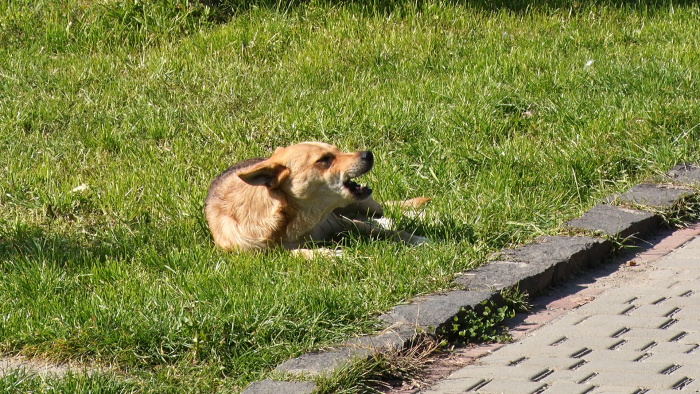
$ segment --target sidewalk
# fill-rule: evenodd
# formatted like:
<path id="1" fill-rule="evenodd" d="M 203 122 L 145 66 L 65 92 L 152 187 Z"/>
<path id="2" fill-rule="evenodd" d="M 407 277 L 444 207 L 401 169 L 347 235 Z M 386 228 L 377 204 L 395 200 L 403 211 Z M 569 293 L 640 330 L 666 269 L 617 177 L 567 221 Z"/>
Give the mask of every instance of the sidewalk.
<path id="1" fill-rule="evenodd" d="M 604 393 L 647 394 L 700 392 L 700 234 L 700 224 L 665 236 L 655 247 L 632 258 L 611 263 L 589 272 L 546 297 L 535 298 L 533 302 L 538 308 L 511 331 L 517 342 L 505 345 L 481 346 L 481 352 L 487 354 L 421 393 L 427 394 L 486 393 L 525 394 L 600 394 Z"/>

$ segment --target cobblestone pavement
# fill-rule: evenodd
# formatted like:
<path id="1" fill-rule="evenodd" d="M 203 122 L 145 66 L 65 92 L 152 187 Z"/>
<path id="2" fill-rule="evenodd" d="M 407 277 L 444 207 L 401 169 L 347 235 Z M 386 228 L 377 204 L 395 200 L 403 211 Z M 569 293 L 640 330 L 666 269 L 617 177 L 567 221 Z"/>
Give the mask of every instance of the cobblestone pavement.
<path id="1" fill-rule="evenodd" d="M 492 345 L 490 354 L 455 372 L 422 394 L 484 393 L 531 394 L 600 394 L 605 393 L 648 394 L 700 392 L 700 249 L 699 227 L 695 226 L 692 241 L 662 257 L 660 252 L 652 250 L 623 265 L 621 269 L 603 280 L 568 297 L 554 302 L 547 309 L 520 325 L 524 334 L 518 341 L 501 347 Z M 550 313 L 557 302 L 574 305 L 559 313 Z M 531 331 L 527 326 L 537 319 L 548 322 Z"/>

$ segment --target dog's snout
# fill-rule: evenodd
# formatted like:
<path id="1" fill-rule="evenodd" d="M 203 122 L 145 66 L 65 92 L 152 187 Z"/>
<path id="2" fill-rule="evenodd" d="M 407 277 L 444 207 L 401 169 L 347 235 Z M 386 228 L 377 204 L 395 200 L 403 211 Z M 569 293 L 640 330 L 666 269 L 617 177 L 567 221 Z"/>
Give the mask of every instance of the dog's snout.
<path id="1" fill-rule="evenodd" d="M 372 152 L 370 151 L 361 151 L 360 153 L 360 157 L 361 159 L 367 161 L 372 162 L 374 161 L 374 157 Z"/>

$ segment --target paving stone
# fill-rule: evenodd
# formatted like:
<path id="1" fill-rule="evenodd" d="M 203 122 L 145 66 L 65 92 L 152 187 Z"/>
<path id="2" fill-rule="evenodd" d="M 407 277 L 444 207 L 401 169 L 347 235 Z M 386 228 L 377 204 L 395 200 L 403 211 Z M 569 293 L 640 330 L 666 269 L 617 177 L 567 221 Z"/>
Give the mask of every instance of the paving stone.
<path id="1" fill-rule="evenodd" d="M 683 259 L 688 259 L 695 260 L 700 266 L 700 258 L 699 254 L 696 249 L 690 249 L 682 248 L 672 252 L 668 255 L 667 259 L 671 259 L 671 260 L 680 258 Z"/>
<path id="2" fill-rule="evenodd" d="M 422 394 L 455 394 L 464 393 L 473 387 L 485 381 L 484 379 L 474 378 L 468 378 L 452 379 L 448 378 L 448 379 L 442 381 L 436 385 L 425 391 L 422 391 Z"/>
<path id="3" fill-rule="evenodd" d="M 628 387 L 612 386 L 596 386 L 593 390 L 585 394 L 635 394 L 636 389 L 632 389 Z"/>
<path id="4" fill-rule="evenodd" d="M 667 353 L 674 354 L 682 354 L 689 353 L 696 349 L 698 346 L 697 344 L 693 344 L 673 342 L 659 342 L 659 343 L 646 352 L 657 354 Z"/>
<path id="5" fill-rule="evenodd" d="M 580 218 L 568 221 L 564 225 L 568 227 L 587 230 L 595 232 L 599 231 L 612 236 L 618 236 L 623 239 L 632 236 L 638 236 L 652 232 L 657 230 L 661 224 L 662 220 L 659 216 L 648 212 L 630 209 L 604 204 L 599 204 L 588 211 Z"/>
<path id="6" fill-rule="evenodd" d="M 554 382 L 552 383 L 548 383 L 549 385 L 543 393 L 546 394 L 582 394 L 590 392 L 594 386 L 586 384 L 579 384 L 567 382 Z"/>
<path id="7" fill-rule="evenodd" d="M 652 340 L 667 342 L 684 332 L 676 329 L 672 327 L 668 329 L 662 329 L 654 328 L 650 329 L 646 328 L 632 328 L 618 336 L 621 338 L 629 340 L 634 339 L 654 339 Z"/>
<path id="8" fill-rule="evenodd" d="M 597 302 L 592 302 L 588 304 L 584 305 L 577 309 L 572 311 L 571 313 L 577 315 L 591 315 L 595 314 L 616 315 L 620 315 L 629 310 L 634 306 L 630 304 L 620 303 L 610 303 L 600 300 Z"/>
<path id="9" fill-rule="evenodd" d="M 556 382 L 565 382 L 579 384 L 584 381 L 590 376 L 591 376 L 591 372 L 586 371 L 582 371 L 578 370 L 561 370 L 555 371 L 543 379 L 542 378 L 541 382 L 549 384 Z"/>
<path id="10" fill-rule="evenodd" d="M 647 286 L 643 287 L 624 286 L 622 287 L 611 289 L 605 293 L 604 293 L 597 299 L 612 303 L 611 299 L 618 299 L 621 301 L 627 297 L 636 298 L 631 303 L 638 304 L 651 303 L 663 297 L 669 298 L 671 296 L 675 296 L 683 293 L 677 289 L 670 289 L 666 293 L 666 288 L 652 287 Z"/>
<path id="11" fill-rule="evenodd" d="M 668 343 L 668 341 L 664 341 L 656 338 L 625 338 L 625 343 L 616 348 L 617 350 L 626 351 L 653 352 L 653 348 L 660 343 Z M 665 330 L 656 330 L 662 332 Z"/>
<path id="12" fill-rule="evenodd" d="M 658 328 L 669 320 L 669 318 L 663 317 L 634 316 L 614 315 L 594 315 L 578 324 L 581 326 L 586 327 L 609 326 L 617 326 L 633 328 Z"/>
<path id="13" fill-rule="evenodd" d="M 362 359 L 368 357 L 372 354 L 372 350 L 357 348 L 343 348 L 327 352 L 309 353 L 303 355 L 286 361 L 276 367 L 274 371 L 300 375 L 304 374 L 313 375 L 318 375 L 327 373 L 339 368 L 347 367 L 356 360 Z"/>
<path id="14" fill-rule="evenodd" d="M 690 344 L 700 344 L 700 333 L 698 332 L 692 333 L 688 333 L 682 332 L 685 334 L 681 337 L 680 333 L 673 338 L 680 338 L 675 341 L 679 343 Z"/>
<path id="15" fill-rule="evenodd" d="M 700 320 L 700 308 L 686 307 L 682 308 L 673 314 L 673 318 L 680 320 Z"/>
<path id="16" fill-rule="evenodd" d="M 673 258 L 671 259 L 664 259 L 657 262 L 655 266 L 662 268 L 670 268 L 682 270 L 691 270 L 695 271 L 700 270 L 700 263 L 698 259 L 692 258 Z"/>
<path id="17" fill-rule="evenodd" d="M 523 354 L 534 357 L 571 357 L 585 350 L 586 347 L 579 348 L 559 346 L 543 346 L 536 344 L 529 344 L 526 342 L 521 343 L 517 342 L 499 350 L 496 354 L 500 356 L 509 357 L 516 359 L 523 356 Z"/>
<path id="18" fill-rule="evenodd" d="M 696 296 L 689 297 L 674 297 L 663 302 L 669 306 L 682 308 L 689 307 L 696 307 L 700 306 L 700 297 Z M 700 291 L 699 293 L 696 294 L 700 294 Z"/>
<path id="19" fill-rule="evenodd" d="M 553 370 L 567 370 L 571 368 L 577 364 L 581 362 L 581 360 L 568 357 L 531 357 L 519 362 L 518 365 L 525 367 L 545 367 L 549 368 Z"/>
<path id="20" fill-rule="evenodd" d="M 263 380 L 265 381 L 256 382 L 250 385 L 247 389 L 242 392 L 242 394 L 282 394 L 280 393 L 289 394 L 312 394 L 316 388 L 315 382 L 291 382 L 281 381 Z"/>
<path id="21" fill-rule="evenodd" d="M 688 393 L 700 393 L 700 379 L 695 379 L 691 382 L 689 382 L 683 386 L 682 392 L 683 394 Z M 680 392 L 676 389 L 676 393 Z"/>
<path id="22" fill-rule="evenodd" d="M 528 381 L 532 378 L 542 373 L 547 368 L 539 367 L 522 367 L 518 365 L 509 367 L 486 365 L 474 365 L 457 371 L 456 371 L 449 376 L 448 379 L 476 378 L 483 379 L 493 379 L 497 378 L 502 379 L 524 380 Z"/>
<path id="23" fill-rule="evenodd" d="M 579 367 L 577 371 L 588 373 L 598 373 L 602 371 L 624 373 L 633 373 L 658 374 L 675 364 L 668 362 L 651 362 L 647 361 L 641 362 L 616 360 L 612 363 L 605 360 L 596 360 L 587 363 Z"/>
<path id="24" fill-rule="evenodd" d="M 598 386 L 624 386 L 632 388 L 640 387 L 649 388 L 670 388 L 682 378 L 681 376 L 656 374 L 640 373 L 629 372 L 623 374 L 615 372 L 601 371 L 585 383 L 587 383 Z"/>
<path id="25" fill-rule="evenodd" d="M 685 163 L 687 164 L 680 164 L 674 167 L 668 171 L 667 175 L 673 182 L 694 185 L 700 185 L 700 169 L 697 165 L 693 164 Z"/>
<path id="26" fill-rule="evenodd" d="M 656 305 L 641 305 L 637 306 L 633 309 L 626 313 L 626 315 L 631 316 L 644 316 L 663 317 L 667 317 L 674 312 L 678 308 L 675 306 L 671 306 L 664 302 L 660 304 Z"/>
<path id="27" fill-rule="evenodd" d="M 633 187 L 625 193 L 618 195 L 614 195 L 606 198 L 606 202 L 611 203 L 616 201 L 624 204 L 633 205 L 633 204 L 653 207 L 662 209 L 669 208 L 682 198 L 693 194 L 693 190 L 675 187 L 671 187 L 653 184 L 640 184 Z"/>
<path id="28" fill-rule="evenodd" d="M 474 291 L 456 290 L 445 293 L 418 298 L 414 303 L 405 305 L 399 305 L 393 308 L 391 314 L 401 316 L 405 321 L 413 323 L 427 331 L 434 331 L 439 333 L 443 327 L 449 327 L 453 320 L 454 316 L 464 314 L 463 309 L 469 310 L 471 309 L 480 310 L 480 303 L 485 300 L 497 297 L 497 293 L 486 291 Z"/>
<path id="29" fill-rule="evenodd" d="M 512 394 L 531 394 L 546 386 L 542 383 L 532 382 L 521 382 L 509 380 L 498 379 L 490 382 L 475 392 L 482 394 L 501 394 L 505 393 Z"/>
<path id="30" fill-rule="evenodd" d="M 567 348 L 572 350 L 576 350 L 584 348 L 588 348 L 594 350 L 601 350 L 608 349 L 619 343 L 622 339 L 618 338 L 604 337 L 579 337 L 577 338 L 568 338 L 562 341 L 557 345 L 553 347 Z"/>
<path id="31" fill-rule="evenodd" d="M 676 322 L 669 327 L 670 329 L 688 332 L 689 333 L 695 333 L 700 332 L 700 323 L 696 320 L 682 320 Z"/>
<path id="32" fill-rule="evenodd" d="M 641 362 L 668 363 L 681 365 L 685 366 L 690 365 L 700 365 L 700 356 L 697 354 L 682 354 L 660 353 L 654 353 L 652 352 L 650 356 Z"/>
<path id="33" fill-rule="evenodd" d="M 563 327 L 557 323 L 551 325 L 547 325 L 532 333 L 529 338 L 533 338 L 541 336 L 545 336 L 549 339 L 554 337 L 559 338 L 565 333 L 567 338 L 592 337 L 611 337 L 626 327 L 622 324 L 614 326 L 596 327 L 594 330 L 589 327 L 575 325 Z"/>
<path id="34" fill-rule="evenodd" d="M 691 241 L 685 246 L 684 245 L 684 249 L 695 250 L 700 249 L 700 238 L 695 238 L 695 239 Z"/>
<path id="35" fill-rule="evenodd" d="M 589 362 L 600 361 L 613 361 L 617 360 L 626 361 L 633 361 L 637 360 L 645 354 L 643 352 L 633 351 L 611 350 L 604 351 L 594 351 L 588 354 L 581 358 Z M 654 362 L 664 362 L 667 360 L 657 360 Z"/>
<path id="36" fill-rule="evenodd" d="M 674 365 L 680 365 L 680 368 L 679 368 L 673 372 L 673 375 L 680 375 L 688 377 L 696 380 L 700 379 L 700 365 L 681 365 L 679 362 Z"/>

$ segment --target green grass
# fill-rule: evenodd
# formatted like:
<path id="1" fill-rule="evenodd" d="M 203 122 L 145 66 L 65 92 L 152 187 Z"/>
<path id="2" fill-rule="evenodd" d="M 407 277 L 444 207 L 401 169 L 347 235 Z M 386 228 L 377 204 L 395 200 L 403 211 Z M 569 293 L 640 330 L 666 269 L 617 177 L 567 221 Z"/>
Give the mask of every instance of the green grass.
<path id="1" fill-rule="evenodd" d="M 514 3 L 513 7 L 439 1 L 390 3 L 301 2 L 210 10 L 181 0 L 0 1 L 0 352 L 113 366 L 121 378 L 68 378 L 55 384 L 94 384 L 106 391 L 171 392 L 237 392 L 287 358 L 335 343 L 376 327 L 373 316 L 413 296 L 449 287 L 451 275 L 485 262 L 487 253 L 549 233 L 608 195 L 683 161 L 700 161 L 700 110 L 697 81 L 700 59 L 699 8 L 691 3 Z M 276 147 L 306 140 L 323 140 L 348 150 L 370 149 L 378 160 L 368 179 L 380 201 L 426 195 L 435 198 L 424 219 L 413 220 L 391 213 L 403 228 L 417 228 L 438 243 L 418 248 L 364 240 L 346 242 L 343 258 L 308 262 L 278 251 L 267 255 L 225 254 L 214 247 L 203 216 L 203 203 L 210 180 L 237 160 L 268 154 Z M 0 379 L 0 387 L 17 383 L 14 377 Z M 21 383 L 38 387 L 43 381 L 29 378 Z"/>

